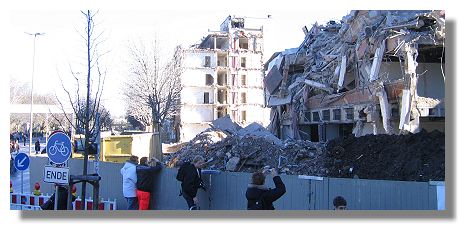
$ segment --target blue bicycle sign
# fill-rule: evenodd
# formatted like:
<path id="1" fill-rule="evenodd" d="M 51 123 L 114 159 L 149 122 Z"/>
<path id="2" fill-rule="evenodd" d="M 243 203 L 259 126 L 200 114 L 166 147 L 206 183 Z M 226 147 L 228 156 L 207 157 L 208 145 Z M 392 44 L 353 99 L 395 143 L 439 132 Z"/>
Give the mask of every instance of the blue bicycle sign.
<path id="1" fill-rule="evenodd" d="M 59 143 L 59 141 L 55 141 L 53 145 L 48 149 L 50 154 L 54 155 L 58 152 L 63 156 L 65 157 L 70 153 L 68 148 L 65 146 L 64 147 L 64 142 Z"/>
<path id="2" fill-rule="evenodd" d="M 61 132 L 56 132 L 49 137 L 46 149 L 47 149 L 47 154 L 50 160 L 56 164 L 60 164 L 66 162 L 70 156 L 72 147 L 70 139 L 67 135 Z"/>

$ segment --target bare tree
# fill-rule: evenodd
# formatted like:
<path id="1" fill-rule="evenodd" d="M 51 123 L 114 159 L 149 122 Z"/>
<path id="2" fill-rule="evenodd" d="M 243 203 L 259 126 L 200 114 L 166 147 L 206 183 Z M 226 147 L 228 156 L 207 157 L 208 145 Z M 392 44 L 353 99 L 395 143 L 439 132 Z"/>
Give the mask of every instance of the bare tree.
<path id="1" fill-rule="evenodd" d="M 100 105 L 94 113 L 93 117 L 90 117 L 91 121 L 90 121 L 93 125 L 90 129 L 89 134 L 90 132 L 90 141 L 95 142 L 99 132 L 102 130 L 108 130 L 112 123 L 112 119 L 111 118 L 110 113 L 102 104 L 98 104 Z M 78 123 L 86 118 L 86 103 L 87 103 L 85 99 L 82 99 L 75 103 L 74 110 L 78 110 L 78 113 L 76 115 L 75 124 L 77 129 L 75 129 L 77 134 L 85 134 L 85 130 L 84 126 Z M 90 103 L 94 104 L 95 102 L 92 97 Z M 98 124 L 97 119 L 99 116 L 99 127 Z"/>
<path id="2" fill-rule="evenodd" d="M 21 82 L 15 78 L 10 78 L 10 104 L 29 104 L 30 102 L 30 93 L 26 93 L 31 91 L 30 87 L 26 84 L 27 83 Z"/>
<path id="3" fill-rule="evenodd" d="M 10 104 L 30 104 L 31 86 L 23 82 L 22 82 L 15 78 L 10 78 Z M 33 132 L 46 132 L 47 126 L 56 128 L 57 127 L 67 130 L 67 129 L 63 124 L 65 121 L 65 117 L 62 115 L 56 115 L 57 120 L 50 118 L 48 114 L 44 113 L 34 113 L 34 121 Z M 29 132 L 29 130 L 26 130 L 26 123 L 29 123 L 30 121 L 29 113 L 10 113 L 10 132 L 21 131 Z M 34 93 L 34 98 L 35 104 L 54 105 L 58 104 L 55 97 L 54 93 L 48 93 L 42 94 Z"/>
<path id="4" fill-rule="evenodd" d="M 152 126 L 152 132 L 160 132 L 162 123 L 175 115 L 179 114 L 180 107 L 181 85 L 181 75 L 183 71 L 182 60 L 183 55 L 181 46 L 176 47 L 171 58 L 165 62 L 158 47 L 157 40 L 154 40 L 151 48 L 143 46 L 138 47 L 134 46 L 130 48 L 130 76 L 125 85 L 123 92 L 126 100 L 128 116 L 146 126 Z"/>
<path id="5" fill-rule="evenodd" d="M 75 93 L 72 94 L 66 87 L 63 80 L 59 74 L 61 85 L 67 96 L 68 101 L 74 112 L 75 121 L 67 118 L 68 123 L 72 126 L 74 130 L 84 130 L 85 137 L 84 142 L 83 178 L 88 175 L 87 165 L 89 157 L 90 144 L 95 141 L 97 131 L 99 131 L 99 127 L 96 124 L 96 119 L 99 115 L 101 99 L 106 75 L 106 71 L 101 69 L 100 64 L 100 59 L 108 52 L 102 53 L 99 51 L 99 47 L 105 41 L 102 39 L 103 31 L 97 32 L 95 19 L 97 12 L 93 13 L 89 10 L 85 11 L 81 11 L 85 24 L 82 32 L 79 32 L 84 44 L 86 51 L 85 63 L 81 69 L 84 73 L 76 72 L 69 64 L 69 71 L 75 81 Z M 86 180 L 82 182 L 81 198 L 85 198 L 86 192 Z M 56 95 L 57 101 L 64 111 L 64 104 Z M 94 208 L 97 207 L 97 200 L 94 200 Z"/>

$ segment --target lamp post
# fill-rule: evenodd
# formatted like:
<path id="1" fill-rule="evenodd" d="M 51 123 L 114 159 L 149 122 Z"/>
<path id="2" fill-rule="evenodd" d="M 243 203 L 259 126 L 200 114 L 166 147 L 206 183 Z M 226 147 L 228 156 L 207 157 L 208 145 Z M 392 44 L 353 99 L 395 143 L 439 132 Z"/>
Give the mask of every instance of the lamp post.
<path id="1" fill-rule="evenodd" d="M 30 112 L 30 116 L 29 143 L 29 156 L 31 156 L 32 152 L 31 148 L 32 146 L 32 142 L 33 122 L 33 94 L 34 82 L 34 78 L 35 58 L 35 53 L 36 37 L 39 36 L 46 34 L 44 33 L 29 33 L 25 32 L 25 34 L 32 36 L 34 36 L 33 49 L 33 58 L 32 69 L 31 88 L 31 97 Z"/>

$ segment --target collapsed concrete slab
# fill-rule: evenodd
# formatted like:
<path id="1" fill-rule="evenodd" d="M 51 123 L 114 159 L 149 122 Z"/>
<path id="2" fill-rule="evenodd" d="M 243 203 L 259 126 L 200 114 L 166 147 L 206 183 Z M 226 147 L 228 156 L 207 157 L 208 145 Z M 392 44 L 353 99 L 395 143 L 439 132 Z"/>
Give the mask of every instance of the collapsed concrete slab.
<path id="1" fill-rule="evenodd" d="M 211 122 L 213 127 L 220 130 L 227 131 L 231 133 L 234 133 L 241 129 L 241 128 L 237 123 L 233 122 L 229 115 L 226 115 L 226 116 L 219 118 Z"/>
<path id="2" fill-rule="evenodd" d="M 244 128 L 239 130 L 236 134 L 241 138 L 248 135 L 249 136 L 257 136 L 265 139 L 270 142 L 279 146 L 283 145 L 282 144 L 282 141 L 278 138 L 275 136 L 260 124 L 258 123 L 253 123 Z"/>

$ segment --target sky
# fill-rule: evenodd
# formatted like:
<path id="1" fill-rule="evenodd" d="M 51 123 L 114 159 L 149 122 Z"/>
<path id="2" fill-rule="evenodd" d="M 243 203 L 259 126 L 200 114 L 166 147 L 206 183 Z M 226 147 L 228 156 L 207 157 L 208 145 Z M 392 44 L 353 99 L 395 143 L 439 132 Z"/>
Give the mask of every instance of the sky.
<path id="1" fill-rule="evenodd" d="M 310 17 L 296 26 L 292 24 L 286 29 L 279 29 L 282 33 L 275 39 L 279 43 L 284 35 L 291 44 L 287 44 L 286 48 L 298 46 L 303 38 L 300 27 L 313 22 L 318 12 L 335 9 L 341 12 L 353 9 L 446 9 L 446 65 L 447 80 L 446 85 L 446 173 L 449 214 L 437 217 L 428 213 L 424 216 L 417 212 L 405 217 L 394 216 L 394 212 L 382 212 L 378 217 L 366 213 L 345 212 L 343 216 L 302 215 L 298 213 L 291 216 L 276 218 L 273 213 L 261 219 L 238 216 L 229 217 L 223 213 L 214 215 L 206 214 L 197 218 L 186 216 L 182 219 L 177 217 L 159 218 L 148 216 L 141 218 L 140 214 L 113 213 L 107 216 L 91 213 L 75 216 L 69 213 L 32 215 L 9 210 L 7 187 L 0 188 L 2 224 L 8 224 L 5 228 L 18 234 L 29 234 L 48 229 L 51 233 L 64 231 L 71 235 L 84 233 L 83 227 L 104 233 L 121 234 L 133 234 L 140 229 L 147 229 L 151 232 L 174 234 L 178 233 L 203 234 L 221 231 L 225 234 L 241 234 L 240 231 L 253 231 L 260 234 L 376 234 L 386 235 L 407 234 L 460 234 L 468 229 L 470 205 L 466 202 L 470 196 L 468 184 L 470 159 L 468 155 L 469 111 L 467 107 L 469 81 L 467 68 L 469 49 L 466 42 L 470 37 L 468 27 L 468 10 L 460 0 L 436 0 L 418 1 L 400 0 L 388 1 L 366 0 L 344 1 L 337 0 L 319 1 L 302 1 L 298 0 L 280 1 L 265 1 L 239 0 L 235 4 L 231 2 L 213 1 L 209 3 L 198 1 L 187 1 L 183 4 L 179 1 L 175 0 L 149 4 L 139 0 L 91 1 L 87 0 L 75 1 L 52 1 L 48 0 L 32 1 L 1 1 L 0 30 L 0 95 L 3 107 L 8 107 L 8 80 L 12 74 L 18 77 L 26 77 L 27 82 L 31 77 L 32 47 L 32 39 L 25 36 L 23 31 L 30 30 L 48 33 L 38 43 L 38 57 L 60 54 L 65 52 L 69 44 L 78 40 L 67 24 L 58 28 L 57 35 L 67 32 L 72 38 L 51 40 L 53 33 L 47 24 L 41 23 L 33 27 L 35 22 L 40 22 L 39 18 L 13 22 L 18 11 L 27 11 L 41 15 L 43 11 L 74 12 L 69 16 L 79 17 L 78 9 L 86 9 L 89 5 L 96 9 L 102 9 L 102 20 L 112 21 L 104 9 L 124 12 L 120 19 L 133 19 L 126 14 L 144 9 L 154 11 L 158 10 L 169 11 L 174 9 L 200 12 L 209 9 L 219 12 L 223 11 L 220 16 L 210 15 L 207 25 L 202 25 L 199 34 L 190 37 L 196 41 L 206 34 L 208 28 L 217 27 L 226 16 L 228 8 L 231 14 L 248 5 L 261 15 L 268 11 L 273 15 L 273 20 L 280 16 L 275 14 L 273 10 L 289 13 L 294 17 L 302 17 L 300 11 L 309 13 Z M 8 112 L 0 112 L 3 133 L 0 137 L 0 142 L 7 143 Z M 51 85 L 56 75 L 55 71 L 56 63 L 52 63 L 52 72 L 44 74 L 41 83 Z M 8 164 L 1 164 L 1 182 L 5 186 L 8 169 Z M 43 48 L 46 43 L 61 48 L 53 53 Z M 60 18 L 51 17 L 56 27 L 66 20 L 65 16 Z M 0 145 L 0 150 L 4 153 L 8 152 L 7 145 Z M 173 36 L 186 35 L 188 31 L 179 31 Z M 138 27 L 134 25 L 126 30 L 132 31 Z M 197 25 L 192 24 L 190 30 L 196 30 Z M 116 60 L 120 61 L 122 55 L 115 55 Z M 172 22 L 164 21 L 165 24 L 173 24 L 174 18 Z M 192 18 L 187 25 L 196 21 Z M 122 43 L 120 39 L 113 45 Z M 67 58 L 73 61 L 74 55 Z M 290 29 L 295 33 L 287 33 Z M 293 35 L 300 32 L 300 36 Z"/>
<path id="2" fill-rule="evenodd" d="M 245 25 L 263 26 L 264 32 L 264 59 L 267 60 L 274 52 L 297 47 L 301 44 L 304 38 L 302 27 L 306 26 L 310 29 L 315 22 L 324 23 L 329 20 L 341 20 L 342 16 L 348 14 L 349 10 L 321 11 L 313 11 L 305 12 L 301 11 L 259 10 L 254 11 L 238 10 L 131 10 L 116 10 L 98 9 L 96 32 L 103 32 L 104 41 L 99 48 L 101 52 L 110 52 L 103 56 L 102 66 L 108 70 L 102 99 L 105 106 L 113 116 L 120 116 L 125 114 L 125 108 L 122 104 L 121 94 L 123 83 L 127 78 L 129 69 L 127 57 L 129 52 L 129 45 L 141 43 L 148 44 L 156 36 L 165 55 L 170 55 L 175 46 L 180 44 L 186 47 L 196 43 L 211 30 L 219 30 L 220 25 L 228 15 L 247 17 Z M 34 92 L 41 93 L 57 92 L 58 96 L 66 100 L 65 93 L 61 87 L 59 77 L 63 80 L 67 88 L 73 90 L 74 80 L 69 69 L 69 65 L 73 67 L 73 72 L 83 76 L 87 70 L 80 69 L 79 65 L 86 62 L 86 48 L 81 37 L 85 26 L 83 14 L 78 10 L 29 10 L 20 9 L 10 12 L 9 22 L 11 27 L 10 37 L 15 53 L 11 55 L 10 78 L 31 85 L 34 37 L 25 33 L 45 33 L 36 37 L 36 46 L 34 80 Z"/>

